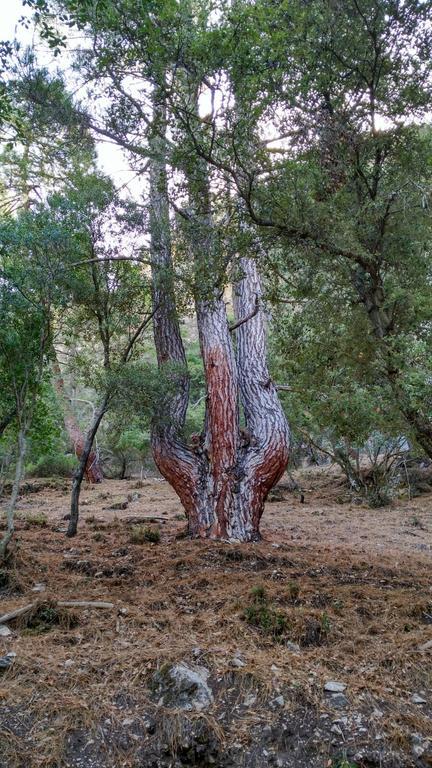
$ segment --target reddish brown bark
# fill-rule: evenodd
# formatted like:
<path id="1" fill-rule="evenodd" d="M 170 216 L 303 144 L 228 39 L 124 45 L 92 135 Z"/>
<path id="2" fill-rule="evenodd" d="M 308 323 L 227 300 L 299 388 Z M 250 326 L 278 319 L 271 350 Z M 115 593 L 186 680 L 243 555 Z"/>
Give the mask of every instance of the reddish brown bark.
<path id="1" fill-rule="evenodd" d="M 177 493 L 185 509 L 190 535 L 240 541 L 256 540 L 267 494 L 283 473 L 288 459 L 289 434 L 287 424 L 274 387 L 270 380 L 266 362 L 265 321 L 262 308 L 255 309 L 261 293 L 257 269 L 254 260 L 246 259 L 242 262 L 243 275 L 236 288 L 235 310 L 238 323 L 236 331 L 237 349 L 235 353 L 218 273 L 218 258 L 211 218 L 205 169 L 199 168 L 190 184 L 190 195 L 194 214 L 190 241 L 196 272 L 195 304 L 206 385 L 206 417 L 202 435 L 189 446 L 182 437 L 188 403 L 189 387 L 185 354 L 175 305 L 164 142 L 162 138 L 165 116 L 162 102 L 155 101 L 155 133 L 151 140 L 152 156 L 150 184 L 150 221 L 154 303 L 154 337 L 160 368 L 176 364 L 177 390 L 164 409 L 163 418 L 156 419 L 152 431 L 153 455 L 158 468 Z M 246 429 L 240 430 L 239 399 L 244 409 Z"/>
<path id="2" fill-rule="evenodd" d="M 73 412 L 68 398 L 65 391 L 64 380 L 61 374 L 61 370 L 57 359 L 55 358 L 52 365 L 55 388 L 63 408 L 65 429 L 73 446 L 76 457 L 80 460 L 84 450 L 86 439 L 84 434 L 79 425 Z M 97 452 L 92 449 L 87 460 L 84 475 L 87 481 L 93 484 L 102 482 L 103 478 L 103 473 Z"/>

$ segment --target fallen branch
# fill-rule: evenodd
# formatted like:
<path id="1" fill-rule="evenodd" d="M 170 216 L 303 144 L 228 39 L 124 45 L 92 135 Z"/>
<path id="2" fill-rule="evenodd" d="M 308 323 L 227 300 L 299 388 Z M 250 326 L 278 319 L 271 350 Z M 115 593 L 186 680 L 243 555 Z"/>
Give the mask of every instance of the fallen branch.
<path id="1" fill-rule="evenodd" d="M 15 618 L 28 612 L 34 607 L 35 603 L 31 603 L 23 607 L 10 612 L 0 616 L 0 624 L 5 623 L 10 620 Z"/>
<path id="2" fill-rule="evenodd" d="M 113 603 L 109 602 L 89 601 L 58 601 L 58 605 L 62 607 L 79 607 L 86 608 L 111 609 L 115 607 Z"/>
<path id="3" fill-rule="evenodd" d="M 89 601 L 58 601 L 57 605 L 61 607 L 78 607 L 87 608 L 110 609 L 115 608 L 114 604 L 109 602 Z M 30 611 L 37 606 L 37 601 L 7 613 L 0 616 L 0 624 L 5 623 L 22 615 Z"/>
<path id="4" fill-rule="evenodd" d="M 155 516 L 153 514 L 148 516 L 132 517 L 127 518 L 123 518 L 121 521 L 128 525 L 134 524 L 149 523 L 159 521 L 165 524 L 168 520 L 168 518 Z"/>

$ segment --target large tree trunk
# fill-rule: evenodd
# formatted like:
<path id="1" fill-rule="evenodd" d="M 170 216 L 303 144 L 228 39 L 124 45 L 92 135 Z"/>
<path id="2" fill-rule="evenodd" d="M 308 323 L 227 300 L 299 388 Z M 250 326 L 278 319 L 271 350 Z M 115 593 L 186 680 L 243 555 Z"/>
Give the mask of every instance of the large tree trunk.
<path id="1" fill-rule="evenodd" d="M 76 457 L 80 462 L 85 446 L 86 439 L 85 435 L 80 427 L 74 414 L 68 397 L 65 391 L 64 380 L 62 376 L 60 366 L 54 352 L 52 366 L 55 388 L 63 408 L 64 420 L 65 428 L 73 446 Z M 93 448 L 89 454 L 85 464 L 84 475 L 87 481 L 92 484 L 102 482 L 103 478 L 103 473 L 98 454 Z"/>
<path id="2" fill-rule="evenodd" d="M 188 402 L 188 381 L 185 356 L 175 305 L 172 271 L 169 213 L 163 140 L 159 139 L 165 120 L 163 103 L 155 101 L 155 134 L 152 141 L 150 228 L 154 289 L 154 333 L 159 366 L 168 370 L 167 364 L 177 363 L 178 388 L 165 411 L 168 418 L 153 425 L 152 444 L 155 461 L 159 469 L 180 497 L 187 516 L 189 535 L 240 541 L 258 540 L 259 525 L 268 492 L 282 474 L 287 464 L 289 437 L 287 424 L 267 369 L 264 319 L 262 310 L 253 311 L 261 291 L 256 265 L 251 259 L 243 259 L 243 275 L 236 289 L 235 309 L 239 322 L 237 333 L 238 348 L 236 360 L 219 278 L 220 268 L 211 220 L 206 175 L 202 167 L 189 183 L 193 214 L 191 242 L 196 274 L 196 310 L 207 391 L 205 429 L 189 446 L 181 438 Z M 239 429 L 239 394 L 244 408 L 246 430 Z M 253 315 L 246 323 L 240 320 Z"/>

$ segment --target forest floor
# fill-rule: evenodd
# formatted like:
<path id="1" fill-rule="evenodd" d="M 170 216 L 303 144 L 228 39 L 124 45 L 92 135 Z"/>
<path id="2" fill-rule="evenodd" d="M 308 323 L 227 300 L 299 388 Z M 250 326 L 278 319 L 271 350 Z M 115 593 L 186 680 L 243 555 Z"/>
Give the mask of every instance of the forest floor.
<path id="1" fill-rule="evenodd" d="M 347 502 L 341 479 L 332 469 L 311 468 L 296 474 L 305 492 L 304 504 L 296 493 L 283 493 L 281 501 L 267 504 L 262 526 L 263 542 L 245 545 L 187 540 L 182 535 L 186 523 L 179 502 L 168 485 L 160 479 L 113 481 L 83 488 L 79 533 L 73 541 L 65 537 L 69 482 L 65 480 L 29 480 L 18 505 L 17 546 L 0 594 L 0 615 L 33 602 L 34 610 L 6 624 L 11 633 L 0 638 L 0 768 L 139 768 L 190 766 L 231 768 L 351 768 L 432 766 L 432 494 L 396 502 L 381 510 Z M 113 608 L 59 608 L 57 601 L 111 601 Z M 160 542 L 144 541 L 146 525 L 160 531 Z"/>

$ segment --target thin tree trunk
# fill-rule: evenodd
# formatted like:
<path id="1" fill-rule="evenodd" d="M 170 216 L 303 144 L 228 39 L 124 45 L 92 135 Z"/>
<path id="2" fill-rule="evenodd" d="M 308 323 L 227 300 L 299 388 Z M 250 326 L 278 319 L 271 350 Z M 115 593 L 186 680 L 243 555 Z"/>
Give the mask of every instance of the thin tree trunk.
<path id="1" fill-rule="evenodd" d="M 85 436 L 77 421 L 72 409 L 64 387 L 64 380 L 62 376 L 60 367 L 54 351 L 52 367 L 56 392 L 62 404 L 64 416 L 64 424 L 69 437 L 73 445 L 76 457 L 80 462 L 85 445 Z M 87 481 L 91 483 L 98 483 L 103 481 L 103 473 L 97 451 L 91 450 L 86 463 L 84 473 Z"/>
<path id="2" fill-rule="evenodd" d="M 14 533 L 14 528 L 15 510 L 21 483 L 24 472 L 24 464 L 27 446 L 26 439 L 26 432 L 25 428 L 21 426 L 18 435 L 18 454 L 12 491 L 7 510 L 7 528 L 5 533 L 0 542 L 0 562 L 4 561 L 6 556 L 7 550 Z"/>
<path id="3" fill-rule="evenodd" d="M 108 396 L 105 396 L 100 405 L 95 411 L 91 425 L 86 436 L 78 467 L 75 473 L 72 485 L 71 502 L 71 510 L 69 523 L 67 533 L 68 537 L 76 536 L 79 516 L 79 500 L 81 487 L 88 461 L 91 454 L 93 443 L 102 419 L 108 408 Z"/>

